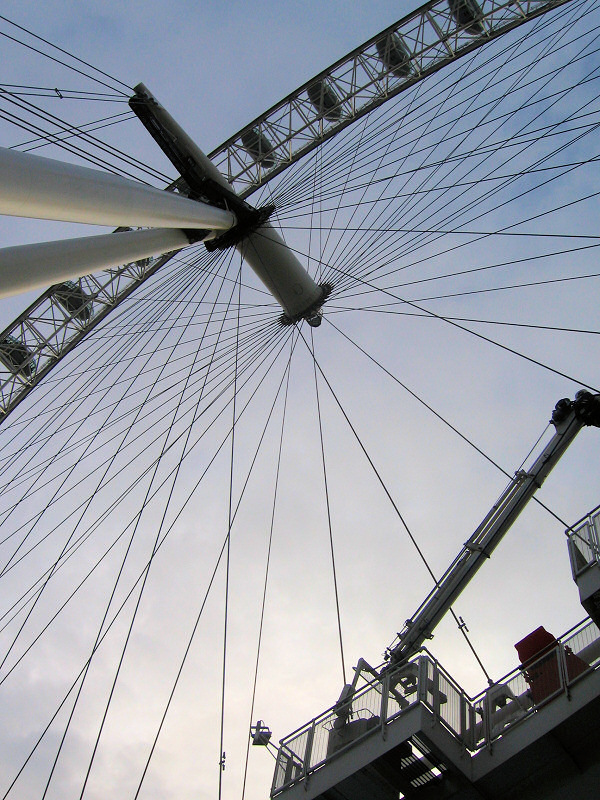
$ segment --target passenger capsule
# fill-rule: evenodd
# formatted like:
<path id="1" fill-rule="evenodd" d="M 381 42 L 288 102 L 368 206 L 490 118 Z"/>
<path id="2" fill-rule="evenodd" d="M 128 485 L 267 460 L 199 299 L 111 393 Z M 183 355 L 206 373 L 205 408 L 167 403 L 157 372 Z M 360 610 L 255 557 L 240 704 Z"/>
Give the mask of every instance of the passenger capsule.
<path id="1" fill-rule="evenodd" d="M 407 77 L 411 72 L 410 54 L 396 33 L 390 33 L 385 37 L 376 42 L 376 47 L 379 57 L 384 64 L 392 73 L 398 77 Z"/>
<path id="2" fill-rule="evenodd" d="M 484 30 L 482 21 L 483 17 L 482 11 L 476 0 L 448 0 L 449 10 L 459 26 L 465 27 L 466 32 L 474 36 L 482 34 Z"/>
<path id="3" fill-rule="evenodd" d="M 273 154 L 273 147 L 265 135 L 260 132 L 256 127 L 243 133 L 241 137 L 242 145 L 249 154 L 256 162 L 260 162 L 266 167 L 271 167 L 275 165 L 275 158 Z"/>
<path id="4" fill-rule="evenodd" d="M 324 80 L 320 80 L 308 87 L 307 92 L 309 98 L 318 113 L 328 120 L 333 122 L 339 120 L 341 116 L 341 112 L 340 101 L 336 93 L 330 85 Z"/>
<path id="5" fill-rule="evenodd" d="M 28 380 L 32 378 L 36 371 L 36 363 L 32 359 L 33 353 L 26 344 L 9 334 L 0 340 L 0 359 L 9 370 L 23 379 Z"/>
<path id="6" fill-rule="evenodd" d="M 88 322 L 91 317 L 92 311 L 92 298 L 84 292 L 80 285 L 68 280 L 55 286 L 53 292 L 55 298 L 69 315 L 83 323 Z"/>

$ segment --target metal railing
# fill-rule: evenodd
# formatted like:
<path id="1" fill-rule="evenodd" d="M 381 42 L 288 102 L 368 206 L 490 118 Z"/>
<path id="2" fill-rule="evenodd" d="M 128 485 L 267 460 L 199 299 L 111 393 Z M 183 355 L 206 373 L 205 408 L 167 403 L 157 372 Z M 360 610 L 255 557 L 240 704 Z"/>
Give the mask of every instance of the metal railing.
<path id="1" fill-rule="evenodd" d="M 475 727 L 471 734 L 470 749 L 475 750 L 485 747 L 515 724 L 519 723 L 558 696 L 566 692 L 583 675 L 600 666 L 600 631 L 592 621 L 586 620 L 572 629 L 537 658 L 518 667 L 471 701 L 474 712 Z"/>
<path id="2" fill-rule="evenodd" d="M 354 695 L 350 704 L 334 706 L 282 740 L 280 744 L 272 787 L 272 794 L 324 764 L 327 760 L 371 733 L 393 719 L 404 710 L 417 703 L 418 669 L 417 664 L 409 664 L 384 676 L 383 680 L 373 679 Z"/>
<path id="3" fill-rule="evenodd" d="M 590 566 L 595 563 L 600 563 L 600 505 L 567 531 L 569 553 L 573 578 L 575 579 Z"/>
<path id="4" fill-rule="evenodd" d="M 424 652 L 411 661 L 396 669 L 384 673 L 381 679 L 373 679 L 354 695 L 350 703 L 334 706 L 281 741 L 279 749 L 271 794 L 275 793 L 319 768 L 332 758 L 363 739 L 379 732 L 409 709 L 420 703 L 430 708 L 443 725 L 455 736 L 466 742 L 473 728 L 472 713 L 467 695 L 428 653 Z"/>
<path id="5" fill-rule="evenodd" d="M 514 725 L 520 723 L 556 697 L 565 692 L 584 675 L 600 666 L 600 630 L 593 622 L 586 620 L 572 629 L 537 658 L 516 668 L 476 697 L 470 698 L 433 657 L 425 650 L 408 663 L 371 680 L 345 704 L 337 704 L 280 741 L 271 794 L 275 794 L 318 769 L 366 737 L 385 734 L 385 728 L 416 705 L 421 704 L 431 710 L 436 720 L 471 753 L 484 748 Z"/>

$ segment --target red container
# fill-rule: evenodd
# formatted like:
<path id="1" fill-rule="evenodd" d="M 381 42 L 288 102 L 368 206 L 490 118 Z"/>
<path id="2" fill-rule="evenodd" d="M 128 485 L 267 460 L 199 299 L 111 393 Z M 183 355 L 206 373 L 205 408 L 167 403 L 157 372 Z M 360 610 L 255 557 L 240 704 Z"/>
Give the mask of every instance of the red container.
<path id="1" fill-rule="evenodd" d="M 535 630 L 515 645 L 522 665 L 525 678 L 529 684 L 532 700 L 537 705 L 550 696 L 561 689 L 561 679 L 558 642 L 553 635 L 541 626 Z M 567 647 L 564 648 L 567 677 L 569 682 L 588 669 L 588 665 Z"/>

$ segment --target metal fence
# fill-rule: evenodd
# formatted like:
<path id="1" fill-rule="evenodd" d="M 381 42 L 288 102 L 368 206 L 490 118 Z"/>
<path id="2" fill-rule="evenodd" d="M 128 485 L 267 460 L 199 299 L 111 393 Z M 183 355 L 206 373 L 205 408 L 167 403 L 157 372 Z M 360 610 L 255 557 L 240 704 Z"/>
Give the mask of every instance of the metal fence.
<path id="1" fill-rule="evenodd" d="M 467 743 L 473 728 L 473 712 L 466 694 L 427 652 L 395 670 L 384 671 L 381 678 L 371 680 L 346 703 L 338 704 L 282 740 L 278 755 L 272 789 L 273 794 L 325 764 L 329 760 L 364 738 L 380 732 L 390 723 L 415 705 L 421 703 L 431 709 L 440 722 L 455 736 Z"/>
<path id="2" fill-rule="evenodd" d="M 437 720 L 469 751 L 474 752 L 482 748 L 562 693 L 589 671 L 600 666 L 600 631 L 592 621 L 584 621 L 548 647 L 536 658 L 519 666 L 499 681 L 474 698 L 470 698 L 432 656 L 425 650 L 410 662 L 394 670 L 382 670 L 379 678 L 374 678 L 353 695 L 348 702 L 337 704 L 281 741 L 271 793 L 275 794 L 287 786 L 303 778 L 363 739 L 384 732 L 386 726 L 419 703 L 430 709 Z"/>
<path id="3" fill-rule="evenodd" d="M 569 551 L 572 573 L 575 579 L 592 564 L 600 562 L 600 507 L 595 509 L 586 517 L 577 523 L 568 531 L 569 539 Z"/>
<path id="4" fill-rule="evenodd" d="M 418 663 L 411 663 L 386 673 L 381 679 L 375 678 L 356 692 L 348 703 L 337 704 L 281 741 L 281 745 L 278 753 L 272 789 L 272 794 L 326 763 L 328 759 L 376 731 L 418 702 Z"/>
<path id="5" fill-rule="evenodd" d="M 509 728 L 525 719 L 557 696 L 563 693 L 583 675 L 600 666 L 600 630 L 592 621 L 585 621 L 567 633 L 538 657 L 521 665 L 471 701 L 474 712 L 474 727 L 471 733 L 471 749 L 479 749 L 505 733 Z"/>

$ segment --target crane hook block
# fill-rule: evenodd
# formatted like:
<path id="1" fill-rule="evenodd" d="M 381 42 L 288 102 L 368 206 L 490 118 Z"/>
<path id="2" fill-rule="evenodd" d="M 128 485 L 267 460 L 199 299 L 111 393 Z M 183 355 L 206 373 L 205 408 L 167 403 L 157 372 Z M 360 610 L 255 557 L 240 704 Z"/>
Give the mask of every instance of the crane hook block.
<path id="1" fill-rule="evenodd" d="M 574 404 L 574 409 L 577 416 L 584 425 L 600 427 L 600 395 L 591 393 L 585 390 L 581 390 L 576 393 Z"/>
<path id="2" fill-rule="evenodd" d="M 600 395 L 591 393 L 585 390 L 581 390 L 577 392 L 574 401 L 564 398 L 558 401 L 552 414 L 552 422 L 555 426 L 561 424 L 568 416 L 573 411 L 578 419 L 583 425 L 600 427 Z"/>

